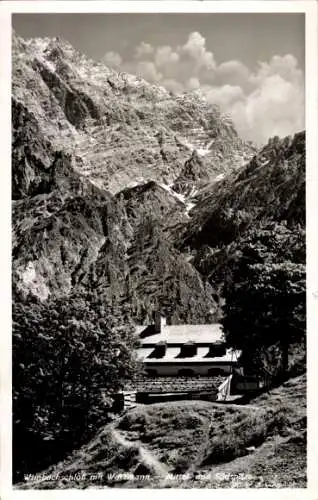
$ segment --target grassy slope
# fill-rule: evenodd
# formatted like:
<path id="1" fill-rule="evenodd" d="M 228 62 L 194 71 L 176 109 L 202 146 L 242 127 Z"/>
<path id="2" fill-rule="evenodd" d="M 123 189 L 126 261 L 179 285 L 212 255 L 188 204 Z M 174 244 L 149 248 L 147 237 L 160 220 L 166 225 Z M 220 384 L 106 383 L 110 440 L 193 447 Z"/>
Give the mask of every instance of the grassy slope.
<path id="1" fill-rule="evenodd" d="M 213 469 L 215 479 L 209 482 L 209 486 L 238 487 L 306 487 L 306 383 L 305 374 L 301 376 L 291 379 L 281 386 L 258 398 L 253 401 L 253 406 L 261 411 L 265 411 L 263 424 L 265 431 L 263 435 L 265 439 L 251 454 L 241 456 L 225 464 L 219 465 Z M 262 431 L 255 434 L 262 438 Z"/>
<path id="2" fill-rule="evenodd" d="M 33 483 L 19 487 L 30 488 L 78 488 L 115 486 L 120 487 L 182 487 L 210 488 L 223 487 L 306 487 L 306 406 L 305 375 L 288 381 L 282 386 L 256 399 L 249 406 L 225 405 L 196 401 L 141 406 L 127 412 L 99 432 L 94 440 L 74 453 L 65 461 L 46 471 L 46 474 L 60 472 L 60 480 L 41 481 L 37 484 Z M 110 474 L 135 473 L 151 475 L 149 480 L 115 478 L 111 481 Z M 86 471 L 85 479 L 68 479 L 68 475 Z M 176 478 L 177 474 L 189 474 L 188 479 Z M 102 473 L 100 478 L 91 478 L 90 474 Z M 167 474 L 175 474 L 175 479 L 167 478 Z M 251 446 L 255 446 L 255 451 L 246 450 Z"/>

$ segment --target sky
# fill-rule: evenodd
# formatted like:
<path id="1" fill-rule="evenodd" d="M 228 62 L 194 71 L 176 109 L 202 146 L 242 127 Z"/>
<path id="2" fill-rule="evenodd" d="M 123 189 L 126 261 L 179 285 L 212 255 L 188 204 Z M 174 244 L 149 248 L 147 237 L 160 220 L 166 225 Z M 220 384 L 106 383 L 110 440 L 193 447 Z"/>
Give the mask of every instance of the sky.
<path id="1" fill-rule="evenodd" d="M 61 36 L 94 60 L 102 60 L 109 66 L 141 76 L 152 83 L 160 84 L 173 91 L 198 90 L 212 103 L 220 104 L 221 110 L 231 115 L 238 131 L 242 137 L 260 143 L 266 142 L 271 135 L 283 136 L 292 134 L 304 128 L 304 73 L 305 51 L 305 20 L 303 14 L 283 13 L 271 13 L 147 14 L 13 14 L 13 28 L 23 37 L 50 37 Z"/>

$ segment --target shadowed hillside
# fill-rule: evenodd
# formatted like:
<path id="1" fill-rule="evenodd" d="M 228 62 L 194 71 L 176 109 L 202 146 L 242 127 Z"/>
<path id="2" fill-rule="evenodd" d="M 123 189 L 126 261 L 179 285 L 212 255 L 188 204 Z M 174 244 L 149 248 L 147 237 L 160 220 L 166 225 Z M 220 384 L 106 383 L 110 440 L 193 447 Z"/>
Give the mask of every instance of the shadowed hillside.
<path id="1" fill-rule="evenodd" d="M 45 471 L 45 475 L 61 474 L 60 480 L 43 480 L 36 483 L 31 481 L 20 487 L 42 489 L 67 488 L 85 488 L 90 485 L 101 487 L 216 488 L 306 487 L 306 434 L 304 430 L 306 418 L 306 393 L 304 376 L 300 376 L 243 406 L 237 405 L 220 405 L 196 401 L 143 406 L 126 412 L 122 417 L 102 429 L 91 442 L 74 453 L 65 461 Z M 68 475 L 86 472 L 86 479 L 68 480 Z M 89 479 L 93 473 L 96 479 L 90 483 Z M 141 474 L 147 477 L 138 478 Z"/>

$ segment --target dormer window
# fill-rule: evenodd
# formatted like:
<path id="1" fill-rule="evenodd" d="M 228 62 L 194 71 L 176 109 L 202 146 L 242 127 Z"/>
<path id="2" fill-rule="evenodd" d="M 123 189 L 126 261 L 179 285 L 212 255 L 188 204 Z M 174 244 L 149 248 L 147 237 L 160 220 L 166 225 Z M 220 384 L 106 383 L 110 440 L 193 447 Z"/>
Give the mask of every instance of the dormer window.
<path id="1" fill-rule="evenodd" d="M 165 356 L 167 348 L 167 346 L 166 342 L 162 341 L 160 341 L 155 345 L 154 349 L 148 357 L 149 358 L 158 358 L 156 359 L 162 358 Z"/>
<path id="2" fill-rule="evenodd" d="M 190 341 L 188 342 L 187 342 L 181 346 L 180 353 L 177 357 L 180 358 L 189 358 L 193 357 L 197 355 L 197 346 L 194 342 Z"/>
<path id="3" fill-rule="evenodd" d="M 209 350 L 205 357 L 210 358 L 217 357 L 221 357 L 225 355 L 226 353 L 226 348 L 225 343 L 214 343 L 216 344 L 212 344 L 209 346 Z"/>

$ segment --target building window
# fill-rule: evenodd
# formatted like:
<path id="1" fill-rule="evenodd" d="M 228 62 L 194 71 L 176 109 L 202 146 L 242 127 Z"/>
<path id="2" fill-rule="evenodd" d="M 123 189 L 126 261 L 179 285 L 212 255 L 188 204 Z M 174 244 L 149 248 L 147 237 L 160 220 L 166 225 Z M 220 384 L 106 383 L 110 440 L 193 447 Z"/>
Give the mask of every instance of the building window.
<path id="1" fill-rule="evenodd" d="M 181 369 L 178 371 L 178 375 L 181 376 L 194 376 L 195 374 L 193 370 L 191 369 Z"/>
<path id="2" fill-rule="evenodd" d="M 147 369 L 146 371 L 146 375 L 149 377 L 156 377 L 158 374 L 157 370 L 153 369 Z"/>
<path id="3" fill-rule="evenodd" d="M 224 375 L 224 371 L 220 368 L 218 367 L 214 367 L 216 368 L 212 368 L 208 369 L 208 375 L 211 376 Z"/>

